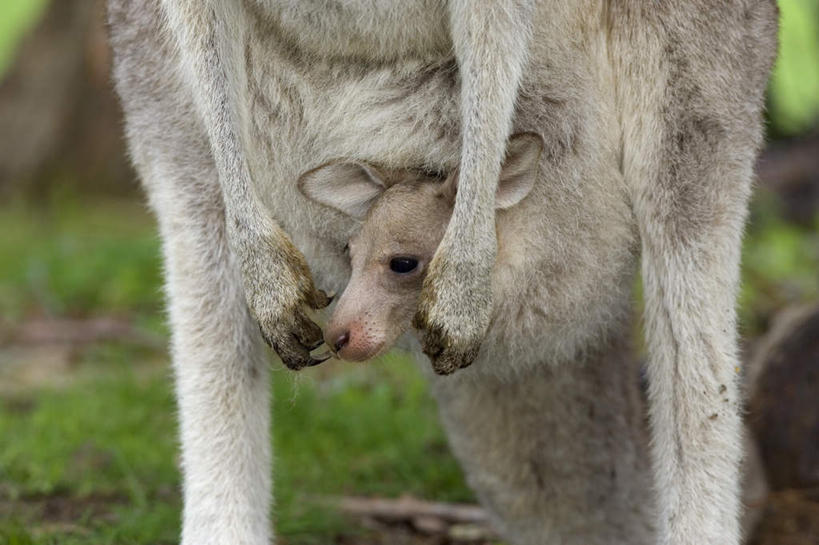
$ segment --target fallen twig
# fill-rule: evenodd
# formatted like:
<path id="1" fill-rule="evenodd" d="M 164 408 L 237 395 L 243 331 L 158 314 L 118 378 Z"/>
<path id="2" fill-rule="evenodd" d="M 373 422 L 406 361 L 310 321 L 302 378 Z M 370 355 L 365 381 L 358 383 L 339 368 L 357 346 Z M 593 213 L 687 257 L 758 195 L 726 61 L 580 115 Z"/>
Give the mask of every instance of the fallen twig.
<path id="1" fill-rule="evenodd" d="M 467 504 L 456 504 L 425 501 L 409 496 L 403 496 L 397 499 L 353 497 L 330 498 L 329 501 L 343 512 L 349 515 L 367 518 L 390 524 L 410 524 L 415 531 L 425 534 L 444 535 L 454 541 L 479 541 L 496 538 L 497 534 L 491 528 L 485 511 L 479 506 Z"/>
<path id="2" fill-rule="evenodd" d="M 363 516 L 372 516 L 387 521 L 404 521 L 419 517 L 432 517 L 445 520 L 450 523 L 487 523 L 487 517 L 485 512 L 480 506 L 465 504 L 455 504 L 425 501 L 409 496 L 403 496 L 397 499 L 357 497 L 341 497 L 334 502 L 346 513 Z"/>

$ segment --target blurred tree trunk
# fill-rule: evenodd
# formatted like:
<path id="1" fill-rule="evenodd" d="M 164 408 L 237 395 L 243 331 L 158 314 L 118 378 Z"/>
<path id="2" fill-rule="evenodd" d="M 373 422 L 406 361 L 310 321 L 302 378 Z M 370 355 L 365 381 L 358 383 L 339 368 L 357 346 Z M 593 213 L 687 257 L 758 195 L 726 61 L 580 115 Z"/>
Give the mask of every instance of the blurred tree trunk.
<path id="1" fill-rule="evenodd" d="M 815 131 L 811 134 L 804 135 L 797 139 L 773 143 L 760 158 L 757 169 L 760 185 L 776 193 L 781 199 L 784 214 L 789 220 L 806 227 L 812 226 L 819 208 L 819 132 Z"/>
<path id="2" fill-rule="evenodd" d="M 106 39 L 104 0 L 54 0 L 49 5 L 42 20 L 22 42 L 17 59 L 0 83 L 0 192 L 44 193 L 53 183 L 69 183 L 85 190 L 121 192 L 131 191 L 137 186 L 124 152 L 119 106 L 110 83 L 110 54 Z"/>
<path id="3" fill-rule="evenodd" d="M 749 383 L 755 385 L 749 393 L 749 421 L 759 443 L 772 490 L 812 488 L 819 492 L 819 304 L 814 303 L 801 308 L 791 308 L 781 312 L 774 321 L 773 327 L 760 341 L 754 357 L 749 364 Z"/>

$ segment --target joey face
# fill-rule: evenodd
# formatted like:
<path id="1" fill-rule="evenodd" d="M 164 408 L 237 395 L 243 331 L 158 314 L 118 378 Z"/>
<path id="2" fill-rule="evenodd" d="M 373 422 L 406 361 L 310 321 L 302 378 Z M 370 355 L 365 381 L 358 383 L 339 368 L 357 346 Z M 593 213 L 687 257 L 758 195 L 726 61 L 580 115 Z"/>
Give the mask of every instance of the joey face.
<path id="1" fill-rule="evenodd" d="M 341 359 L 359 361 L 370 359 L 387 351 L 400 336 L 411 328 L 427 268 L 443 236 L 452 213 L 457 184 L 457 174 L 450 175 L 445 181 L 406 171 L 384 175 L 371 166 L 357 163 L 334 162 L 305 173 L 299 180 L 299 188 L 309 198 L 362 221 L 361 227 L 347 244 L 352 271 L 349 283 L 337 303 L 325 333 L 325 342 Z M 534 182 L 542 141 L 538 136 L 527 133 L 513 137 L 510 141 L 496 196 L 496 208 L 511 208 L 528 194 Z"/>
<path id="2" fill-rule="evenodd" d="M 348 244 L 352 273 L 348 284 L 337 304 L 325 334 L 325 341 L 341 359 L 357 361 L 369 359 L 383 353 L 410 327 L 417 305 L 427 267 L 443 235 L 452 210 L 450 201 L 441 191 L 441 182 L 419 181 L 394 186 L 387 190 L 374 205 L 361 229 Z"/>

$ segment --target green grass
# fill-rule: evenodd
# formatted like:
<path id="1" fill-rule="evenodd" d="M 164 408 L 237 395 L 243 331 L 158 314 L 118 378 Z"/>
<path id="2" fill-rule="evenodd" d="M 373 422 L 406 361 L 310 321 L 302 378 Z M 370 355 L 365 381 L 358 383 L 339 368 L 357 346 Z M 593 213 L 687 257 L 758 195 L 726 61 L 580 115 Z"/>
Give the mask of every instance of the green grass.
<path id="1" fill-rule="evenodd" d="M 71 388 L 28 393 L 33 404 L 20 412 L 20 400 L 13 399 L 0 406 L 0 437 L 13 438 L 0 453 L 1 495 L 21 505 L 16 515 L 0 525 L 0 539 L 24 528 L 36 543 L 50 543 L 53 538 L 62 543 L 173 543 L 177 537 L 179 512 L 178 473 L 174 463 L 176 450 L 174 408 L 167 369 L 141 353 L 119 346 L 104 346 L 84 354 Z M 471 498 L 448 451 L 422 380 L 410 363 L 394 356 L 318 382 L 306 374 L 295 375 L 278 367 L 273 379 L 276 457 L 277 531 L 290 544 L 323 543 L 341 531 L 354 530 L 318 500 L 321 496 L 339 494 L 374 494 L 393 497 L 406 492 L 429 498 L 466 501 Z M 85 533 L 48 532 L 45 521 L 27 517 L 26 503 L 49 496 L 67 497 L 81 505 L 89 498 L 111 498 L 113 520 L 98 521 L 80 516 L 77 524 Z"/>
<path id="2" fill-rule="evenodd" d="M 133 346 L 111 343 L 88 346 L 70 357 L 67 381 L 0 394 L 0 530 L 0 544 L 158 544 L 178 542 L 180 502 L 175 413 L 170 372 L 165 354 Z M 395 496 L 406 493 L 444 501 L 468 501 L 473 499 L 445 442 L 423 380 L 411 362 L 397 355 L 364 365 L 334 363 L 296 374 L 273 364 L 276 511 L 277 533 L 290 545 L 328 543 L 337 533 L 358 531 L 319 500 L 322 496 L 348 494 Z M 123 315 L 161 329 L 161 304 L 159 247 L 152 219 L 138 202 L 99 201 L 83 202 L 69 191 L 36 208 L 19 201 L 0 209 L 0 325 L 43 314 L 63 316 Z M 72 505 L 73 512 L 54 518 L 53 503 Z"/>
<path id="3" fill-rule="evenodd" d="M 98 313 L 135 315 L 144 318 L 159 317 L 162 304 L 159 244 L 155 229 L 147 211 L 137 203 L 110 201 L 84 202 L 69 192 L 55 197 L 46 206 L 32 207 L 20 201 L 7 206 L 0 213 L 0 308 L 0 318 L 16 320 L 27 314 L 80 316 Z"/>
<path id="4" fill-rule="evenodd" d="M 178 514 L 177 473 L 174 467 L 174 413 L 171 392 L 162 372 L 147 373 L 139 368 L 146 355 L 128 348 L 107 346 L 91 350 L 81 356 L 75 379 L 68 388 L 21 392 L 0 406 L 0 437 L 6 438 L 0 457 L 0 496 L 14 507 L 7 515 L 6 529 L 0 526 L 0 544 L 5 530 L 7 534 L 24 527 L 35 543 L 171 543 L 175 539 Z M 80 507 L 78 513 L 68 517 L 82 532 L 49 529 L 52 520 L 34 508 L 41 498 L 61 498 Z M 101 507 L 110 512 L 111 522 L 101 522 L 82 512 L 82 505 L 95 499 L 103 501 Z"/>
<path id="5" fill-rule="evenodd" d="M 179 477 L 176 465 L 175 410 L 167 367 L 153 357 L 125 347 L 108 345 L 83 354 L 70 388 L 25 393 L 30 406 L 13 397 L 0 404 L 0 437 L 9 438 L 0 452 L 0 497 L 19 506 L 0 527 L 0 544 L 25 530 L 34 543 L 126 543 L 172 543 L 178 538 Z M 295 375 L 277 366 L 273 381 L 276 458 L 277 531 L 287 544 L 325 543 L 340 531 L 354 531 L 320 501 L 321 496 L 341 494 L 370 494 L 389 497 L 409 493 L 428 498 L 467 501 L 471 499 L 454 460 L 450 457 L 421 377 L 408 360 L 389 356 L 382 361 L 360 366 L 320 381 L 306 373 Z M 26 506 L 43 497 L 67 497 L 79 505 L 101 498 L 110 500 L 110 516 L 100 520 L 80 515 L 76 524 L 83 532 L 48 531 L 47 521 L 37 520 Z"/>

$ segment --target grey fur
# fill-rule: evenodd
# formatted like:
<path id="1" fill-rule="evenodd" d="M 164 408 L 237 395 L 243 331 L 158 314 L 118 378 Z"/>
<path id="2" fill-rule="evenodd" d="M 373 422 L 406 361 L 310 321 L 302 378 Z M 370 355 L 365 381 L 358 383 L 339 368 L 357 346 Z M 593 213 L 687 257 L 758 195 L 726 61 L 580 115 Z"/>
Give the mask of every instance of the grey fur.
<path id="1" fill-rule="evenodd" d="M 435 379 L 452 442 L 482 497 L 501 518 L 512 543 L 638 543 L 654 540 L 666 544 L 736 543 L 740 446 L 734 305 L 741 235 L 755 154 L 762 140 L 761 113 L 765 84 L 775 50 L 776 10 L 771 0 L 653 2 L 648 0 L 497 2 L 350 0 L 340 2 L 265 0 L 109 0 L 116 83 L 124 104 L 130 150 L 158 216 L 165 249 L 185 474 L 184 543 L 268 543 L 270 492 L 266 371 L 254 322 L 290 367 L 312 364 L 308 350 L 321 334 L 303 310 L 329 302 L 313 284 L 340 291 L 350 274 L 342 248 L 358 223 L 307 200 L 295 188 L 299 174 L 336 158 L 364 162 L 387 169 L 422 168 L 463 173 L 454 213 L 425 283 L 417 324 L 437 372 L 448 373 L 476 361 L 452 379 Z M 647 496 L 634 520 L 656 511 L 656 521 L 629 528 L 614 498 L 639 496 L 648 483 L 618 481 L 599 503 L 583 493 L 582 482 L 598 487 L 606 463 L 631 465 L 615 432 L 609 445 L 574 417 L 594 388 L 582 362 L 618 361 L 608 350 L 624 333 L 637 255 L 641 255 L 645 289 L 654 502 Z M 537 184 L 513 214 L 496 216 L 491 203 L 507 136 L 514 130 L 540 133 L 545 144 Z M 582 452 L 595 459 L 594 468 L 550 472 L 549 490 L 585 498 L 565 512 L 530 476 Z M 565 374 L 579 395 L 559 408 L 527 399 L 548 394 Z M 541 447 L 489 439 L 522 412 L 507 429 Z M 498 466 L 499 460 L 529 459 L 537 451 L 544 455 L 532 465 Z M 469 399 L 493 399 L 498 407 L 476 406 Z M 569 421 L 552 422 L 549 415 L 565 410 Z M 485 396 L 510 383 L 508 395 Z"/>

